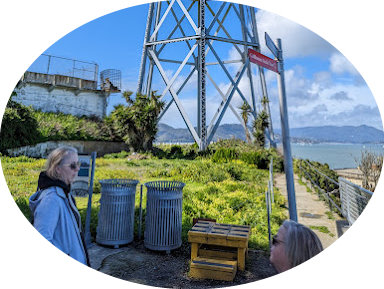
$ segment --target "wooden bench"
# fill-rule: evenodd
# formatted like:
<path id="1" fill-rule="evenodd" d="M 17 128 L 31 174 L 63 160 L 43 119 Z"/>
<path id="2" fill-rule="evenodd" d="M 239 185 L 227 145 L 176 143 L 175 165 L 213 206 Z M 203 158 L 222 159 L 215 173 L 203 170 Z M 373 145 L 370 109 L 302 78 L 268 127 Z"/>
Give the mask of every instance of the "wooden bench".
<path id="1" fill-rule="evenodd" d="M 197 278 L 208 278 L 222 280 L 233 280 L 237 270 L 245 271 L 245 260 L 248 247 L 248 242 L 250 234 L 250 226 L 235 225 L 229 224 L 222 224 L 206 221 L 198 221 L 188 233 L 188 239 L 191 244 L 191 265 L 190 276 Z"/>

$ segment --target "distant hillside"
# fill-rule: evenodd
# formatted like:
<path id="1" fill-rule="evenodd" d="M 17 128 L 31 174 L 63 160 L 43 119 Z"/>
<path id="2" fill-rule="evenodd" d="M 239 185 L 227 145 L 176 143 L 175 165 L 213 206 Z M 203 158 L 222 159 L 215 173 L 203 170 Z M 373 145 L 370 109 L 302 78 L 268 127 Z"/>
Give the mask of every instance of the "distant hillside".
<path id="1" fill-rule="evenodd" d="M 292 128 L 290 130 L 290 134 L 292 142 L 316 143 L 321 142 L 352 143 L 384 143 L 384 132 L 375 128 L 364 125 L 356 127 L 352 126 L 330 126 L 314 127 Z M 187 129 L 174 128 L 165 124 L 159 123 L 159 130 L 156 139 L 157 142 L 193 142 L 194 140 Z M 239 124 L 224 124 L 219 126 L 213 139 L 215 142 L 219 139 L 237 138 L 245 140 L 244 128 Z M 279 142 L 280 138 L 281 132 L 280 130 L 275 130 L 276 138 Z"/>
<path id="2" fill-rule="evenodd" d="M 314 141 L 321 142 L 351 143 L 384 143 L 384 132 L 373 127 L 363 125 L 359 126 L 328 126 L 314 127 L 292 128 L 290 130 L 290 134 L 291 138 L 306 138 Z M 276 133 L 280 133 L 280 130 L 276 130 Z"/>
<path id="3" fill-rule="evenodd" d="M 194 142 L 193 138 L 187 129 L 174 128 L 168 125 L 160 123 L 159 126 L 159 130 L 155 140 L 158 142 Z M 223 139 L 234 138 L 241 139 L 245 140 L 245 135 L 243 127 L 239 124 L 224 124 L 219 126 L 214 137 L 213 136 L 213 141 L 217 141 L 219 139 Z"/>

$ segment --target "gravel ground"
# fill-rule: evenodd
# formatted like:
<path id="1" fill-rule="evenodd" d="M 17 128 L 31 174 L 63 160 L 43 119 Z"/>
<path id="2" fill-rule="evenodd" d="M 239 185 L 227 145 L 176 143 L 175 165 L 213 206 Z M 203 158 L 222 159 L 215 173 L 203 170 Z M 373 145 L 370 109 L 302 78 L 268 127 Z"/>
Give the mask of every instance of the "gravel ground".
<path id="1" fill-rule="evenodd" d="M 120 279 L 146 285 L 167 288 L 212 288 L 227 287 L 252 282 L 273 276 L 276 272 L 270 263 L 268 254 L 262 251 L 250 250 L 249 251 L 246 263 L 246 270 L 242 272 L 238 271 L 233 281 L 201 280 L 190 278 L 188 276 L 190 256 L 190 245 L 186 244 L 170 253 L 152 251 L 145 248 L 142 241 L 137 242 L 135 241 L 128 245 L 115 249 L 97 245 L 92 246 L 89 251 L 92 267 L 101 272 Z"/>

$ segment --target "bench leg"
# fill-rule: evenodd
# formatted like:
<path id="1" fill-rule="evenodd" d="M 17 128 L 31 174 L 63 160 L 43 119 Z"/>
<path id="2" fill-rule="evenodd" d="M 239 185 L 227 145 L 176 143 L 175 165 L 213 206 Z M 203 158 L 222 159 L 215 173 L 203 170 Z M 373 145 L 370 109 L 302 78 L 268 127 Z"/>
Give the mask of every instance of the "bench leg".
<path id="1" fill-rule="evenodd" d="M 195 259 L 198 255 L 199 244 L 197 243 L 191 243 L 191 260 Z"/>
<path id="2" fill-rule="evenodd" d="M 238 262 L 238 267 L 239 271 L 244 271 L 245 269 L 245 256 L 247 248 L 238 248 L 238 254 L 237 258 Z"/>

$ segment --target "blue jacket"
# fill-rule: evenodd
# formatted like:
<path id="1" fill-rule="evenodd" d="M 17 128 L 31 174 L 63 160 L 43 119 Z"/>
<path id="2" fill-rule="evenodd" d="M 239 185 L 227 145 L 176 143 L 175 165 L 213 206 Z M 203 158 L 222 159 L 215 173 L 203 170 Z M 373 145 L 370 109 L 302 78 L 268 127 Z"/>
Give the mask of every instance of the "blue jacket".
<path id="1" fill-rule="evenodd" d="M 67 198 L 62 188 L 58 187 L 50 187 L 46 189 L 38 191 L 31 196 L 29 200 L 29 204 L 34 220 L 33 226 L 49 241 L 60 250 L 83 264 L 87 264 L 85 249 L 82 242 L 79 228 L 81 228 L 80 220 L 80 216 L 72 197 Z M 77 214 L 77 220 L 74 214 Z M 76 221 L 79 220 L 79 225 Z"/>

